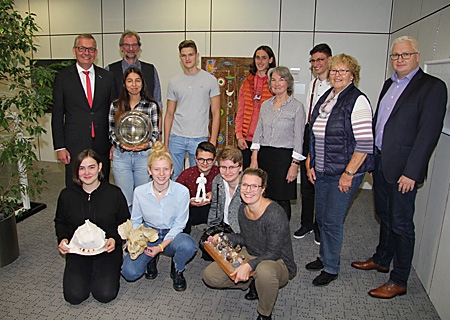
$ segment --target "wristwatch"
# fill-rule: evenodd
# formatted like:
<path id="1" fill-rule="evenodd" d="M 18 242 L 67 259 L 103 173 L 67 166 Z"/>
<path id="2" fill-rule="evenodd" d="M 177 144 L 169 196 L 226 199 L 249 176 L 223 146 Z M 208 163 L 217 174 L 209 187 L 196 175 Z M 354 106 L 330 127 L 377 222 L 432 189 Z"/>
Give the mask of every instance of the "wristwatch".
<path id="1" fill-rule="evenodd" d="M 346 170 L 344 173 L 349 176 L 354 176 L 354 173 L 350 172 L 351 171 Z"/>

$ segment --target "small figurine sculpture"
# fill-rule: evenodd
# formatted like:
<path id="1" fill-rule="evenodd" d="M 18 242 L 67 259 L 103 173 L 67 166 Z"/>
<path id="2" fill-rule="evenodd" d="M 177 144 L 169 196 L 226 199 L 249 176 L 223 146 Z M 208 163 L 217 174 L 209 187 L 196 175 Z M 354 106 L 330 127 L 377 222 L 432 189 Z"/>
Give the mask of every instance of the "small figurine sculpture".
<path id="1" fill-rule="evenodd" d="M 198 185 L 198 186 L 196 194 L 195 202 L 208 201 L 206 194 L 205 186 L 207 182 L 207 180 L 203 173 L 202 172 L 198 178 L 197 178 L 196 182 Z M 202 193 L 202 198 L 201 196 Z"/>

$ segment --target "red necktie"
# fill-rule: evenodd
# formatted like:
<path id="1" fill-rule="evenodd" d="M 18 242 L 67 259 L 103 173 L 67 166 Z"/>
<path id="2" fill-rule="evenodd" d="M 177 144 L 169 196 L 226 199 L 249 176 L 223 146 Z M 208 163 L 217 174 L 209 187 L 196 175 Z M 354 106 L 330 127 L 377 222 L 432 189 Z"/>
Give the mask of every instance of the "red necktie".
<path id="1" fill-rule="evenodd" d="M 88 103 L 91 109 L 92 109 L 92 101 L 93 103 L 92 96 L 92 92 L 90 79 L 89 75 L 89 71 L 82 71 L 86 76 L 86 88 Z M 92 120 L 91 127 L 91 137 L 95 139 L 95 135 L 94 124 Z"/>

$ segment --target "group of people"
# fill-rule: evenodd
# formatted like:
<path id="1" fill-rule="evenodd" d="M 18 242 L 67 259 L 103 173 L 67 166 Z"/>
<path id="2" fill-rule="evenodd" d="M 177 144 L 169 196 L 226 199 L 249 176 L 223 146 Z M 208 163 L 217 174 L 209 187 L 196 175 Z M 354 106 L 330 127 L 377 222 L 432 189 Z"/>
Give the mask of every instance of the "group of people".
<path id="1" fill-rule="evenodd" d="M 241 87 L 235 128 L 238 147 L 226 146 L 216 155 L 216 142 L 219 129 L 220 103 L 218 82 L 214 77 L 197 66 L 199 54 L 193 40 L 184 40 L 178 47 L 184 73 L 172 79 L 168 85 L 167 104 L 163 125 L 161 95 L 158 73 L 153 65 L 137 60 L 141 45 L 138 33 L 126 30 L 118 43 L 125 58 L 108 66 L 109 72 L 93 65 L 97 52 L 95 39 L 89 34 L 78 35 L 72 48 L 78 62 L 59 73 L 55 80 L 52 125 L 54 144 L 59 160 L 66 165 L 66 186 L 59 198 L 55 221 L 60 253 L 67 256 L 63 287 L 65 299 L 74 304 L 80 303 L 91 294 L 99 301 L 109 302 L 118 294 L 120 273 L 129 282 L 144 276 L 152 280 L 158 275 L 157 262 L 161 253 L 172 257 L 171 274 L 175 291 L 186 290 L 185 267 L 197 250 L 197 243 L 190 235 L 192 226 L 205 223 L 209 226 L 226 225 L 233 231 L 228 237 L 234 244 L 243 246 L 251 260 L 236 269 L 234 282 L 214 262 L 205 269 L 202 280 L 210 287 L 250 289 L 244 298 L 251 300 L 259 299 L 257 319 L 270 319 L 279 289 L 295 276 L 296 269 L 289 232 L 290 202 L 297 196 L 297 176 L 300 168 L 302 205 L 301 225 L 293 237 L 300 240 L 313 231 L 315 243 L 320 244 L 319 257 L 306 265 L 306 270 L 322 272 L 312 281 L 314 286 L 326 286 L 338 277 L 345 216 L 352 200 L 366 173 L 373 172 L 376 214 L 381 220 L 380 240 L 373 258 L 351 264 L 358 269 L 388 272 L 392 261 L 393 268 L 388 282 L 368 293 L 375 298 L 391 298 L 405 293 L 414 249 L 414 203 L 418 185 L 424 181 L 428 162 L 441 131 L 447 98 L 446 86 L 442 81 L 423 72 L 419 66 L 420 54 L 418 42 L 407 35 L 393 40 L 390 56 L 395 73 L 384 85 L 375 114 L 365 94 L 358 89 L 361 67 L 355 58 L 346 54 L 333 55 L 328 44 L 317 44 L 310 52 L 311 71 L 317 76 L 310 83 L 305 105 L 293 97 L 294 80 L 288 68 L 276 65 L 275 55 L 269 46 L 259 46 L 254 53 L 250 73 Z M 70 255 L 67 245 L 76 230 L 87 218 L 106 232 L 106 251 L 96 256 Z M 127 253 L 122 263 L 121 241 L 116 228 L 129 217 L 135 229 L 141 224 L 158 231 L 158 241 L 148 243 L 143 254 L 133 261 Z M 116 136 L 115 125 L 121 115 L 132 109 L 146 114 L 152 127 L 147 141 L 133 146 L 122 144 Z M 196 187 L 206 179 L 204 196 L 199 200 Z M 116 187 L 108 183 L 110 159 Z M 182 171 L 186 153 L 192 166 Z M 164 144 L 160 142 L 164 126 Z"/>
<path id="2" fill-rule="evenodd" d="M 446 108 L 447 88 L 442 80 L 424 73 L 419 66 L 420 48 L 417 40 L 409 36 L 403 36 L 393 40 L 390 57 L 394 74 L 385 82 L 379 98 L 374 116 L 369 102 L 365 95 L 356 87 L 360 78 L 360 67 L 356 59 L 343 53 L 332 57 L 330 48 L 324 44 L 317 45 L 311 51 L 311 65 L 318 77 L 311 82 L 307 97 L 310 109 L 305 131 L 310 130 L 309 150 L 302 175 L 302 225 L 294 234 L 294 238 L 301 238 L 314 230 L 316 234 L 315 241 L 320 243 L 319 257 L 306 265 L 306 270 L 322 272 L 312 281 L 314 286 L 325 286 L 338 277 L 340 265 L 340 255 L 343 239 L 343 225 L 350 203 L 366 172 L 372 173 L 376 215 L 380 220 L 379 242 L 374 255 L 367 260 L 351 262 L 351 267 L 362 270 L 376 270 L 387 274 L 392 264 L 389 280 L 384 284 L 368 292 L 373 298 L 388 299 L 405 294 L 413 256 L 415 239 L 413 218 L 418 185 L 425 180 L 429 160 L 441 133 Z M 315 207 L 316 222 L 312 219 Z M 328 69 L 323 66 L 323 62 L 328 62 Z"/>

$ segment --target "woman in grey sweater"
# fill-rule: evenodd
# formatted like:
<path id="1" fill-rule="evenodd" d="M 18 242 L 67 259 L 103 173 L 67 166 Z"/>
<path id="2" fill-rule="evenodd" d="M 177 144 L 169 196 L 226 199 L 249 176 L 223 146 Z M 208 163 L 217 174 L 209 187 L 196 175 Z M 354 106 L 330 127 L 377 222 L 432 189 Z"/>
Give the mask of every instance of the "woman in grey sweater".
<path id="1" fill-rule="evenodd" d="M 203 280 L 209 286 L 215 288 L 238 288 L 244 290 L 251 288 L 244 298 L 251 300 L 259 299 L 257 310 L 259 319 L 271 319 L 271 314 L 277 298 L 279 289 L 287 284 L 290 279 L 294 278 L 297 268 L 294 260 L 291 239 L 289 235 L 289 222 L 283 209 L 275 202 L 263 197 L 267 184 L 267 173 L 260 169 L 249 168 L 244 171 L 241 186 L 241 197 L 245 203 L 239 208 L 238 219 L 241 233 L 227 235 L 230 242 L 235 245 L 240 245 L 245 256 L 249 258 L 249 262 L 241 264 L 230 276 L 236 276 L 234 281 L 226 274 L 216 262 L 211 263 L 204 271 Z M 208 238 L 209 242 L 217 242 L 218 235 Z M 252 277 L 250 275 L 251 271 L 255 271 Z"/>
<path id="2" fill-rule="evenodd" d="M 220 174 L 215 177 L 212 184 L 212 198 L 210 210 L 208 216 L 208 226 L 214 226 L 223 222 L 231 226 L 234 232 L 239 232 L 240 230 L 238 220 L 238 211 L 242 202 L 240 194 L 240 185 L 239 185 L 242 173 L 243 163 L 243 159 L 242 152 L 237 148 L 233 146 L 227 146 L 220 151 L 217 157 L 218 164 Z"/>

